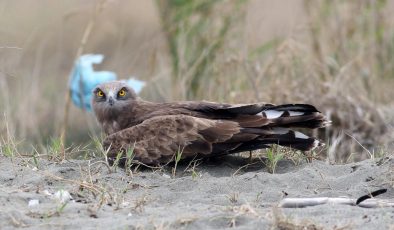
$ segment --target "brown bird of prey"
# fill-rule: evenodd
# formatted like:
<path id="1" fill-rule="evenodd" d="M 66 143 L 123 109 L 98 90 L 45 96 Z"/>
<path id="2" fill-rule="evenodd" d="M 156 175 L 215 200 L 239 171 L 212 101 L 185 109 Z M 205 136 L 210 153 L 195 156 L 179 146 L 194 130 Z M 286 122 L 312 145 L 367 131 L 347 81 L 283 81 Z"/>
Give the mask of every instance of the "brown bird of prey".
<path id="1" fill-rule="evenodd" d="M 277 105 L 260 103 L 235 105 L 203 101 L 199 102 L 193 101 L 181 102 L 159 103 L 145 101 L 137 97 L 135 92 L 125 83 L 116 81 L 102 84 L 96 87 L 93 92 L 92 105 L 96 116 L 102 128 L 106 134 L 103 145 L 108 151 L 108 157 L 113 160 L 120 152 L 124 157 L 126 151 L 132 151 L 133 159 L 146 164 L 156 164 L 165 163 L 174 160 L 174 154 L 181 154 L 181 159 L 199 156 L 214 156 L 255 150 L 269 147 L 273 144 L 290 147 L 298 150 L 307 151 L 323 144 L 316 139 L 309 137 L 298 131 L 291 130 L 290 128 L 305 128 L 312 129 L 325 127 L 328 123 L 326 119 L 314 106 L 306 104 L 289 104 Z"/>

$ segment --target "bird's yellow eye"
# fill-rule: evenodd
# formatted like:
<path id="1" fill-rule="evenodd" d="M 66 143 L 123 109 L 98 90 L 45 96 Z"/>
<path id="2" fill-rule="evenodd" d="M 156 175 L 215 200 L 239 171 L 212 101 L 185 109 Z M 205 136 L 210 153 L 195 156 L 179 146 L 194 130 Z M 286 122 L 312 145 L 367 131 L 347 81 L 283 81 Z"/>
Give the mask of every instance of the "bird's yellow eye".
<path id="1" fill-rule="evenodd" d="M 98 98 L 99 97 L 103 97 L 104 95 L 104 94 L 100 89 L 97 93 Z"/>
<path id="2" fill-rule="evenodd" d="M 121 89 L 118 93 L 118 94 L 120 97 L 124 97 L 126 95 L 126 91 L 123 89 Z"/>

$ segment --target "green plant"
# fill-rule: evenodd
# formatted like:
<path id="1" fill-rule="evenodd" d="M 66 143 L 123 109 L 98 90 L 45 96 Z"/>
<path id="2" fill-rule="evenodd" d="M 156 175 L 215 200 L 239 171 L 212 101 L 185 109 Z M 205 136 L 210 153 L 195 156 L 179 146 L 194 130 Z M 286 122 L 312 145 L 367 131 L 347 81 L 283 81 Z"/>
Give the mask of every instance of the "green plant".
<path id="1" fill-rule="evenodd" d="M 265 162 L 266 162 L 266 164 L 268 172 L 273 173 L 271 174 L 275 173 L 276 167 L 278 162 L 283 159 L 284 155 L 284 153 L 280 152 L 278 147 L 277 146 L 267 149 L 266 154 L 267 158 Z"/>
<path id="2" fill-rule="evenodd" d="M 36 168 L 39 168 L 39 154 L 35 151 L 34 153 L 33 151 L 32 157 L 34 165 Z"/>
<path id="3" fill-rule="evenodd" d="M 126 153 L 126 157 L 125 168 L 129 173 L 131 176 L 132 172 L 131 169 L 133 161 L 134 156 L 133 152 L 134 154 L 135 143 L 134 146 L 131 148 L 127 149 Z"/>
<path id="4" fill-rule="evenodd" d="M 191 173 L 192 179 L 196 179 L 200 177 L 201 175 L 201 174 L 197 172 L 197 166 L 201 164 L 202 162 L 198 159 L 193 158 L 195 159 L 191 160 L 187 167 L 185 168 L 184 172 L 188 171 L 189 172 Z"/>
<path id="5" fill-rule="evenodd" d="M 108 153 L 110 149 L 111 148 L 105 149 L 104 148 L 102 144 L 102 139 L 104 138 L 100 138 L 97 136 L 91 136 L 91 137 L 93 144 L 94 148 L 93 149 L 93 157 L 96 157 L 95 153 L 97 152 L 102 156 L 100 157 L 104 157 L 105 161 L 105 165 L 106 164 L 108 168 L 110 168 L 109 165 L 110 165 L 108 159 Z M 118 155 L 117 153 L 117 159 L 118 157 L 119 153 Z M 116 166 L 118 164 L 117 162 Z M 119 163 L 119 158 L 118 161 Z M 112 172 L 112 169 L 111 170 Z"/>
<path id="6" fill-rule="evenodd" d="M 56 212 L 60 214 L 62 212 L 63 212 L 68 203 L 66 202 L 64 203 L 63 203 L 59 206 L 56 208 Z"/>
<path id="7" fill-rule="evenodd" d="M 50 160 L 60 160 L 61 155 L 63 150 L 62 143 L 60 138 L 56 138 L 52 137 L 50 140 L 50 142 L 47 146 L 47 153 Z"/>
<path id="8" fill-rule="evenodd" d="M 0 153 L 7 157 L 13 158 L 18 151 L 17 147 L 18 143 L 16 143 L 14 135 L 12 135 L 6 116 L 4 116 L 4 120 L 6 129 L 6 134 L 3 138 L 0 134 Z"/>
<path id="9" fill-rule="evenodd" d="M 231 27 L 237 20 L 239 15 L 235 12 L 243 12 L 239 10 L 244 0 L 240 0 L 234 1 L 230 4 L 220 0 L 213 1 L 209 0 L 157 0 L 163 28 L 166 36 L 172 62 L 172 77 L 174 85 L 181 86 L 175 88 L 181 90 L 179 93 L 185 98 L 190 99 L 195 98 L 202 88 L 203 81 L 212 81 L 213 67 L 212 63 L 225 44 L 225 39 L 228 35 Z M 223 11 L 221 16 L 217 17 L 217 9 L 224 9 L 224 5 L 231 8 L 228 12 Z"/>
<path id="10" fill-rule="evenodd" d="M 123 154 L 123 152 L 118 152 L 114 161 L 111 167 L 115 173 L 116 171 L 116 169 L 119 165 L 120 159 L 122 158 Z"/>
<path id="11" fill-rule="evenodd" d="M 7 157 L 14 157 L 15 153 L 15 146 L 12 145 L 12 143 L 1 143 L 0 145 L 0 149 L 2 154 Z"/>
<path id="12" fill-rule="evenodd" d="M 183 152 L 183 148 L 181 149 L 180 150 L 180 146 L 179 146 L 177 151 L 174 156 L 175 157 L 174 161 L 175 159 L 175 164 L 172 170 L 172 174 L 174 178 L 176 175 L 177 166 L 179 161 L 181 160 Z"/>

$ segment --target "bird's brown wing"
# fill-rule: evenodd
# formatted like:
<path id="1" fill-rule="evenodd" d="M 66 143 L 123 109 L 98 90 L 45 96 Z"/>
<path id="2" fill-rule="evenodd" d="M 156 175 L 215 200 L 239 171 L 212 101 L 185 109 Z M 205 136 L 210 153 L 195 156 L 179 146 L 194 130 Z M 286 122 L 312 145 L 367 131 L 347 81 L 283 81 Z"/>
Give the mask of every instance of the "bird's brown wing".
<path id="1" fill-rule="evenodd" d="M 165 163 L 174 159 L 174 155 L 178 153 L 182 154 L 182 158 L 192 157 L 198 155 L 208 155 L 217 152 L 230 151 L 240 146 L 242 141 L 246 141 L 254 139 L 257 135 L 253 134 L 241 134 L 239 125 L 236 122 L 223 120 L 212 120 L 184 115 L 169 115 L 165 116 L 154 117 L 146 120 L 140 124 L 112 134 L 105 138 L 104 143 L 104 148 L 109 149 L 108 157 L 115 158 L 118 153 L 124 153 L 129 149 L 133 149 L 133 159 L 137 160 L 146 164 L 150 164 Z"/>

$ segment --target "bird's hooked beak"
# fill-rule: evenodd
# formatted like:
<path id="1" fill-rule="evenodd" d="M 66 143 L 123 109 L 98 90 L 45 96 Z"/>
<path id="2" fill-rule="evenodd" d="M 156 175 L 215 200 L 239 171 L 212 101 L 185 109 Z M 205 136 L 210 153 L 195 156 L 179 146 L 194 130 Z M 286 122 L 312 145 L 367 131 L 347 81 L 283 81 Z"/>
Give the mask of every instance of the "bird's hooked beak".
<path id="1" fill-rule="evenodd" d="M 108 97 L 108 102 L 110 106 L 113 106 L 115 102 L 114 97 L 114 93 L 113 92 L 109 92 Z"/>
<path id="2" fill-rule="evenodd" d="M 113 106 L 115 102 L 113 98 L 114 97 L 109 97 L 108 101 L 111 107 L 112 106 Z"/>

